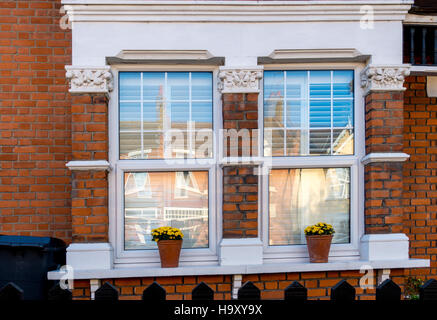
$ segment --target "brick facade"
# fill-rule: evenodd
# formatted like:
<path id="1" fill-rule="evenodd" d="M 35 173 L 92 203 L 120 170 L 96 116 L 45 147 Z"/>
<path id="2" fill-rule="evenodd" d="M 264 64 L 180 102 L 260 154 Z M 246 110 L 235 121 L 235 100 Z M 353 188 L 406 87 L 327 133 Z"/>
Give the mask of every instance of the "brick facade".
<path id="1" fill-rule="evenodd" d="M 71 242 L 71 180 L 69 171 L 64 164 L 71 159 L 71 106 L 64 66 L 71 63 L 71 31 L 59 28 L 61 1 L 1 1 L 0 6 L 0 167 L 0 233 L 39 236 L 53 236 Z"/>
<path id="2" fill-rule="evenodd" d="M 70 171 L 64 165 L 71 160 L 108 160 L 108 100 L 105 94 L 91 94 L 69 95 L 64 66 L 71 64 L 71 32 L 59 27 L 61 0 L 35 1 L 13 1 L 0 2 L 0 234 L 7 234 L 58 237 L 68 242 L 108 242 L 108 184 L 106 171 Z M 431 268 L 392 270 L 391 276 L 397 284 L 403 285 L 404 274 L 437 277 L 436 225 L 437 217 L 436 161 L 437 149 L 437 99 L 426 97 L 426 77 L 412 76 L 407 79 L 407 91 L 403 94 L 398 92 L 370 93 L 366 98 L 366 154 L 384 152 L 404 152 L 412 156 L 406 163 L 369 163 L 365 169 L 365 233 L 395 233 L 404 232 L 410 237 L 410 258 L 430 258 Z M 258 176 L 254 173 L 255 165 L 231 165 L 223 167 L 223 238 L 258 238 Z M 359 288 L 360 271 L 243 275 L 243 282 L 250 280 L 262 290 L 262 299 L 281 299 L 286 286 L 296 279 L 309 289 L 310 299 L 328 299 L 330 288 L 343 278 L 356 287 L 360 299 L 374 298 L 374 290 L 364 291 Z M 215 299 L 231 299 L 232 275 L 113 279 L 105 280 L 120 288 L 121 299 L 139 299 L 144 289 L 155 280 L 166 288 L 170 299 L 191 299 L 191 289 L 202 280 L 208 283 L 216 293 Z M 223 98 L 223 129 L 247 130 L 253 136 L 258 128 L 258 93 L 224 93 Z M 74 297 L 78 299 L 89 299 L 89 280 L 75 281 Z M 240 156 L 247 151 L 241 138 L 236 148 Z M 257 149 L 249 145 L 250 151 Z"/>
<path id="3" fill-rule="evenodd" d="M 437 99 L 428 97 L 426 91 L 426 84 L 427 78 L 422 76 L 410 76 L 406 81 L 404 116 L 405 120 L 404 133 L 404 152 L 410 154 L 410 158 L 405 164 L 403 170 L 403 185 L 404 231 L 409 237 L 410 243 L 410 258 L 426 258 L 431 260 L 431 268 L 409 270 L 411 274 L 431 278 L 437 276 L 437 251 L 436 247 L 437 233 L 437 134 Z"/>

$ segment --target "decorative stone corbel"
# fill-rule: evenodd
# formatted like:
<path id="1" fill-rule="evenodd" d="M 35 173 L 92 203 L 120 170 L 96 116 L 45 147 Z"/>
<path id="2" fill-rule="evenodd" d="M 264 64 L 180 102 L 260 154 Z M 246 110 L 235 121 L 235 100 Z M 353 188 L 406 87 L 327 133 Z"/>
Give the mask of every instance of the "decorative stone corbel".
<path id="1" fill-rule="evenodd" d="M 66 77 L 69 81 L 70 85 L 69 93 L 107 93 L 113 90 L 113 77 L 110 71 L 110 66 L 92 67 L 86 67 L 66 66 Z"/>
<path id="2" fill-rule="evenodd" d="M 221 67 L 218 77 L 219 77 L 219 90 L 223 93 L 257 93 L 260 91 L 259 80 L 263 77 L 262 67 L 246 68 L 241 68 Z"/>
<path id="3" fill-rule="evenodd" d="M 380 91 L 403 91 L 407 88 L 402 87 L 406 76 L 410 74 L 410 65 L 383 66 L 373 65 L 368 65 L 361 73 L 361 87 L 365 89 L 365 95 L 371 92 Z"/>

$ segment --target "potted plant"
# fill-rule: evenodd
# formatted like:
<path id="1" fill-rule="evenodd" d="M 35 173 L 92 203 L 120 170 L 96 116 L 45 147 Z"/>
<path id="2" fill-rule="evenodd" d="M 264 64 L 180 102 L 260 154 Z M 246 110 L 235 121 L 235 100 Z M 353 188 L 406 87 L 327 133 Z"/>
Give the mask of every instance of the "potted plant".
<path id="1" fill-rule="evenodd" d="M 160 257 L 161 263 L 161 267 L 165 268 L 178 267 L 179 263 L 179 258 L 182 245 L 183 237 L 184 236 L 180 229 L 167 226 L 162 227 L 158 228 L 152 230 L 152 240 L 156 242 L 158 246 Z"/>
<path id="2" fill-rule="evenodd" d="M 329 224 L 323 223 L 322 222 L 311 226 L 309 226 L 304 230 L 306 237 L 307 246 L 311 263 L 324 263 L 328 262 L 329 253 L 332 239 L 335 232 L 333 227 Z"/>

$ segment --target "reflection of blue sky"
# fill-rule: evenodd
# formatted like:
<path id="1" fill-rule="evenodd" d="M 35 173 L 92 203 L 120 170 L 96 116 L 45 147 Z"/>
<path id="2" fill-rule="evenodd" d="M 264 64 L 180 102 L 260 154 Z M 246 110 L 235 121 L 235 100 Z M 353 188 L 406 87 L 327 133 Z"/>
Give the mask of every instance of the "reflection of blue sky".
<path id="1" fill-rule="evenodd" d="M 141 113 L 141 101 L 143 104 L 143 120 L 147 122 L 155 122 L 160 119 L 163 103 L 165 100 L 167 112 L 165 115 L 171 117 L 171 122 L 183 122 L 190 121 L 212 123 L 212 73 L 208 72 L 191 72 L 191 87 L 190 84 L 190 72 L 168 72 L 166 77 L 166 72 L 120 72 L 120 95 L 120 121 L 140 121 Z M 191 120 L 190 117 L 190 101 L 191 103 Z"/>
<path id="2" fill-rule="evenodd" d="M 353 88 L 354 72 L 351 70 L 345 70 L 327 71 L 324 70 L 320 71 L 264 71 L 264 113 L 265 117 L 273 117 L 284 116 L 283 109 L 283 104 L 286 103 L 285 118 L 287 127 L 304 127 L 307 125 L 302 123 L 304 111 L 309 109 L 308 120 L 308 125 L 312 128 L 327 128 L 331 127 L 331 107 L 332 109 L 333 127 L 343 127 L 353 124 Z"/>

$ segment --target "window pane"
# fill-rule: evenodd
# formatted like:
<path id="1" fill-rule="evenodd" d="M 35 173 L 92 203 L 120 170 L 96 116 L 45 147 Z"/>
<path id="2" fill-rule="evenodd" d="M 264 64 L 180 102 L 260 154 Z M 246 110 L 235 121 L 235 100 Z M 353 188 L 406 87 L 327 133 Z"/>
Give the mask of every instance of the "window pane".
<path id="1" fill-rule="evenodd" d="M 283 117 L 283 101 L 281 100 L 265 100 L 264 105 L 264 127 L 269 128 L 278 128 L 283 127 L 284 120 Z"/>
<path id="2" fill-rule="evenodd" d="M 286 117 L 287 123 L 287 127 L 295 127 L 299 128 L 301 127 L 302 113 L 301 111 L 305 105 L 304 101 L 300 100 L 290 100 L 292 101 L 287 101 Z"/>
<path id="3" fill-rule="evenodd" d="M 309 136 L 310 142 L 309 147 L 309 151 L 311 155 L 318 155 L 329 154 L 332 152 L 330 151 L 331 145 L 331 131 L 329 130 L 311 130 Z"/>
<path id="4" fill-rule="evenodd" d="M 163 101 L 165 92 L 164 93 L 165 85 L 165 73 L 159 72 L 148 72 L 143 74 L 143 95 L 142 99 L 146 101 Z M 123 87 L 120 89 L 124 89 Z"/>
<path id="5" fill-rule="evenodd" d="M 284 97 L 284 72 L 280 71 L 270 71 L 264 73 L 264 98 L 267 99 L 280 99 Z"/>
<path id="6" fill-rule="evenodd" d="M 354 100 L 354 70 L 326 70 L 321 71 L 264 71 L 264 156 L 295 156 L 318 155 L 344 155 L 353 154 Z M 337 145 L 333 145 L 339 133 L 345 129 L 349 131 L 348 147 L 339 149 Z"/>
<path id="7" fill-rule="evenodd" d="M 307 99 L 307 89 L 308 85 L 307 81 L 308 77 L 308 71 L 286 71 L 286 95 L 287 99 Z"/>
<path id="8" fill-rule="evenodd" d="M 354 153 L 353 134 L 353 130 L 345 129 L 340 129 L 336 130 L 333 130 L 333 154 L 338 155 L 345 155 L 352 154 Z"/>
<path id="9" fill-rule="evenodd" d="M 353 100 L 334 100 L 333 103 L 333 127 L 352 127 L 353 119 Z"/>
<path id="10" fill-rule="evenodd" d="M 120 159 L 159 159 L 179 157 L 190 158 L 196 158 L 212 157 L 212 139 L 205 141 L 210 152 L 196 152 L 195 131 L 203 129 L 213 130 L 212 76 L 212 72 L 120 72 Z M 130 146 L 123 145 L 128 139 L 123 136 L 135 129 L 140 133 L 140 139 L 135 140 L 129 139 Z M 133 156 L 128 150 L 140 150 Z M 177 146 L 173 145 L 172 141 L 176 142 Z M 174 148 L 179 149 L 174 152 Z"/>
<path id="11" fill-rule="evenodd" d="M 201 100 L 212 101 L 212 91 L 210 85 L 212 82 L 212 74 L 207 72 L 191 72 L 192 94 L 192 100 L 197 101 Z"/>
<path id="12" fill-rule="evenodd" d="M 310 71 L 310 99 L 331 98 L 331 71 Z"/>
<path id="13" fill-rule="evenodd" d="M 120 88 L 124 88 L 120 93 L 120 101 L 127 100 L 141 100 L 141 77 L 140 73 L 136 72 L 124 72 L 120 74 Z"/>
<path id="14" fill-rule="evenodd" d="M 186 171 L 184 172 L 126 172 L 124 176 L 124 199 L 125 221 L 125 250 L 142 249 L 157 249 L 156 243 L 152 241 L 150 233 L 152 229 L 163 226 L 170 226 L 180 228 L 184 234 L 183 248 L 208 248 L 208 171 Z"/>
<path id="15" fill-rule="evenodd" d="M 138 159 L 142 158 L 141 148 L 141 134 L 138 130 L 138 132 L 120 132 L 120 159 Z"/>
<path id="16" fill-rule="evenodd" d="M 189 82 L 189 73 L 185 72 L 171 72 L 167 74 L 167 90 L 166 94 L 168 95 L 168 99 L 172 101 L 178 100 L 187 101 L 189 100 L 189 89 L 190 91 Z"/>
<path id="17" fill-rule="evenodd" d="M 333 97 L 336 98 L 353 98 L 353 71 L 351 70 L 343 70 L 341 71 L 333 71 Z"/>
<path id="18" fill-rule="evenodd" d="M 279 169 L 271 170 L 269 177 L 269 245 L 288 245 L 305 244 L 305 236 L 303 230 L 308 226 L 320 222 L 332 224 L 336 232 L 333 239 L 333 243 L 350 243 L 350 172 L 349 168 L 312 168 L 310 169 Z"/>
<path id="19" fill-rule="evenodd" d="M 323 127 L 328 127 L 328 129 L 331 125 L 331 101 L 329 100 L 319 100 L 321 101 L 315 100 L 317 101 L 311 101 L 310 104 L 310 127 L 314 127 L 318 128 Z"/>

